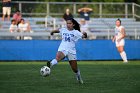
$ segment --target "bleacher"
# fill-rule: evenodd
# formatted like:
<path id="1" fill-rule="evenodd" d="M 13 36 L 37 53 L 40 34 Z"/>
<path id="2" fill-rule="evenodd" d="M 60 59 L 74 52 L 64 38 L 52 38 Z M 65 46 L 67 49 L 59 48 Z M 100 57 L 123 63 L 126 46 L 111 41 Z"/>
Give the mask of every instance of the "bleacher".
<path id="1" fill-rule="evenodd" d="M 15 36 L 23 36 L 28 35 L 33 37 L 33 39 L 51 39 L 50 32 L 51 30 L 59 28 L 64 26 L 64 22 L 62 18 L 47 18 L 47 22 L 45 18 L 37 18 L 33 17 L 35 18 L 25 18 L 24 17 L 25 21 L 29 21 L 32 29 L 34 31 L 31 33 L 10 33 L 9 30 L 10 22 L 8 21 L 1 22 L 2 26 L 0 30 L 0 39 L 14 39 Z M 90 31 L 95 34 L 96 39 L 110 39 L 114 34 L 114 30 L 113 30 L 115 26 L 115 22 L 116 18 L 91 18 L 90 22 L 89 23 Z M 139 39 L 140 33 L 140 22 L 138 22 L 133 18 L 119 18 L 122 20 L 122 24 L 126 29 L 127 38 L 130 39 Z M 75 18 L 79 23 L 80 19 L 81 18 Z M 61 38 L 52 38 L 55 39 L 59 39 Z M 55 36 L 57 37 L 57 35 Z"/>
<path id="2" fill-rule="evenodd" d="M 105 37 L 109 39 L 110 38 L 114 35 L 115 21 L 118 19 L 116 18 L 93 18 L 90 23 L 90 27 L 92 32 L 98 37 L 104 36 Z M 120 18 L 122 22 L 122 24 L 125 28 L 128 39 L 138 39 L 140 35 L 140 29 L 139 31 L 140 27 L 140 22 L 138 22 L 133 18 Z"/>

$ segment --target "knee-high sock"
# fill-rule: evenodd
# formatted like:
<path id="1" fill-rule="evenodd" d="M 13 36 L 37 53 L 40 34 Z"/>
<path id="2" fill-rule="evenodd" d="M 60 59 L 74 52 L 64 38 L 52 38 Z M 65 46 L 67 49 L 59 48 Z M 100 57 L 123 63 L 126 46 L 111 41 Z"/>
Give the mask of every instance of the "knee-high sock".
<path id="1" fill-rule="evenodd" d="M 56 59 L 53 59 L 51 62 L 51 66 L 52 66 L 58 63 Z"/>
<path id="2" fill-rule="evenodd" d="M 76 75 L 80 75 L 80 71 L 79 68 L 76 74 Z"/>
<path id="3" fill-rule="evenodd" d="M 121 52 L 120 54 L 124 62 L 127 62 L 127 57 L 125 51 Z"/>

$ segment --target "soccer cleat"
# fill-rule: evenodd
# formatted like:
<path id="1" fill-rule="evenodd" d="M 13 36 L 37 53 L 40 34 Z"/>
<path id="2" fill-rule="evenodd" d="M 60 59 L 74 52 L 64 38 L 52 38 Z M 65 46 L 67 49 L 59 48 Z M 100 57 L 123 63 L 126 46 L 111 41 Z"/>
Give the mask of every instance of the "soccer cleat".
<path id="1" fill-rule="evenodd" d="M 52 66 L 51 67 L 51 62 L 49 61 L 48 60 L 47 65 L 50 69 Z"/>
<path id="2" fill-rule="evenodd" d="M 128 61 L 124 61 L 123 63 L 128 63 Z"/>
<path id="3" fill-rule="evenodd" d="M 81 75 L 76 74 L 77 81 L 81 84 L 83 84 L 83 79 L 82 81 Z"/>

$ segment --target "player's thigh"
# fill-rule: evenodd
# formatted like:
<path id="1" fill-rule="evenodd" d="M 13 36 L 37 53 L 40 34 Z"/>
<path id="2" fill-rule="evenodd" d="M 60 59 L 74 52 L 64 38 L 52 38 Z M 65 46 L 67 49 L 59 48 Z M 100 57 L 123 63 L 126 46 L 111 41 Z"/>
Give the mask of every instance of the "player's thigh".
<path id="1" fill-rule="evenodd" d="M 118 46 L 117 48 L 120 53 L 124 51 L 124 46 Z"/>
<path id="2" fill-rule="evenodd" d="M 125 42 L 123 38 L 122 40 L 118 42 L 119 41 L 114 42 L 116 43 L 116 47 L 123 46 L 125 45 Z"/>
<path id="3" fill-rule="evenodd" d="M 125 42 L 126 41 L 122 40 L 118 42 L 116 42 L 116 46 L 118 50 L 120 53 L 124 51 L 124 48 Z"/>
<path id="4" fill-rule="evenodd" d="M 56 59 L 59 61 L 63 59 L 65 56 L 65 55 L 62 51 L 58 51 L 56 55 Z"/>
<path id="5" fill-rule="evenodd" d="M 69 60 L 77 60 L 77 58 L 76 54 L 68 53 L 67 56 Z"/>

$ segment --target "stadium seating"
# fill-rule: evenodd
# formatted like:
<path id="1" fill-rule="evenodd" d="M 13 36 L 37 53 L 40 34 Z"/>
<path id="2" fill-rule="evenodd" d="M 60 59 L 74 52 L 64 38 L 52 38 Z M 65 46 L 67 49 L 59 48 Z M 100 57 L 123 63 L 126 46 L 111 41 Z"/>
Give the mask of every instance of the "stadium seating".
<path id="1" fill-rule="evenodd" d="M 34 37 L 34 39 L 49 39 L 51 38 L 49 33 L 50 33 L 51 30 L 61 27 L 63 27 L 65 23 L 64 22 L 62 18 L 47 18 L 47 21 L 46 18 L 24 18 L 24 19 L 29 21 L 32 29 L 35 32 L 31 33 L 17 33 L 11 34 L 9 31 L 10 22 L 8 21 L 1 22 L 2 26 L 0 30 L 0 39 L 8 39 L 14 36 L 21 35 L 29 35 Z M 92 32 L 93 32 L 97 39 L 109 39 L 114 35 L 114 31 L 113 30 L 115 26 L 115 22 L 116 18 L 91 18 L 90 22 L 89 23 L 89 27 L 91 31 Z M 128 39 L 139 39 L 140 33 L 140 22 L 138 22 L 133 18 L 121 18 L 122 22 L 122 25 L 125 26 Z M 79 23 L 80 19 L 81 18 L 75 18 Z M 61 39 L 58 37 L 56 38 L 52 38 L 55 39 Z"/>

